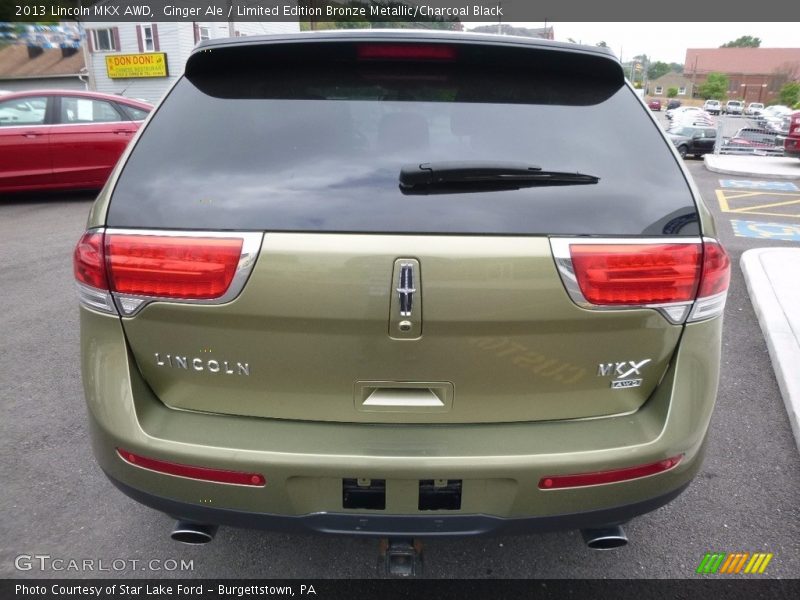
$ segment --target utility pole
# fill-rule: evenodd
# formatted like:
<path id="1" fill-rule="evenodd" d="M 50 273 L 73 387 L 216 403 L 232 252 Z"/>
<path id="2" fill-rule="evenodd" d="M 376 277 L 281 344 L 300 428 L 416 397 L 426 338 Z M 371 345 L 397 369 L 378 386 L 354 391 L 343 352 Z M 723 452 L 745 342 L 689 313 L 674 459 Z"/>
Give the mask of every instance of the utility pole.
<path id="1" fill-rule="evenodd" d="M 89 33 L 85 28 L 81 20 L 75 19 L 79 29 L 81 51 L 82 51 L 84 62 L 84 66 L 87 71 L 87 86 L 89 91 L 96 91 L 96 85 L 93 67 L 93 59 L 92 55 L 89 51 L 88 46 L 89 42 L 88 37 Z M 83 0 L 79 1 L 79 7 L 83 8 Z"/>

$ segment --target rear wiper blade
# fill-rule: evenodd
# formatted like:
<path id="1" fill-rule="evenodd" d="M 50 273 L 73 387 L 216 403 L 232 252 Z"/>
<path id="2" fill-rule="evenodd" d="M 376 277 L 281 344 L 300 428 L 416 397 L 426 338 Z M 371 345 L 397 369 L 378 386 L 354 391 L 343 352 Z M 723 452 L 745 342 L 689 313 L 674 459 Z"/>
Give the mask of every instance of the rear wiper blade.
<path id="1" fill-rule="evenodd" d="M 399 181 L 401 192 L 405 194 L 438 194 L 512 190 L 526 187 L 595 184 L 599 182 L 599 177 L 575 172 L 565 172 L 544 170 L 539 166 L 516 162 L 458 161 L 443 161 L 445 162 L 426 163 L 402 166 Z"/>

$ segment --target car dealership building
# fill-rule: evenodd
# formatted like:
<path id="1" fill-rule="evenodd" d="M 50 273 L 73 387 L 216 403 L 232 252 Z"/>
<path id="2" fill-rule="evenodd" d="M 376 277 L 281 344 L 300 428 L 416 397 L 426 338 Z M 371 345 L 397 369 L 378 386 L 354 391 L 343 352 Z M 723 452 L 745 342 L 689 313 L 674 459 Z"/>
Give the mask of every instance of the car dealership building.
<path id="1" fill-rule="evenodd" d="M 86 59 L 90 89 L 106 93 L 119 94 L 155 103 L 162 97 L 181 74 L 192 50 L 199 41 L 220 38 L 299 32 L 298 21 L 283 22 L 115 22 L 87 23 L 85 31 Z"/>

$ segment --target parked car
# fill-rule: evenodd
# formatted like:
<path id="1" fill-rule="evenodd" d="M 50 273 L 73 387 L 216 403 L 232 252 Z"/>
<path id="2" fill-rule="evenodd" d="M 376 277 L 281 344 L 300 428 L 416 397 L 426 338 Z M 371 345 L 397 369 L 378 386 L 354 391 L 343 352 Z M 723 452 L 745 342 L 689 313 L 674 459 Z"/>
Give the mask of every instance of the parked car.
<path id="1" fill-rule="evenodd" d="M 661 101 L 658 99 L 652 99 L 648 102 L 648 106 L 651 110 L 656 111 L 661 111 L 662 107 Z"/>
<path id="2" fill-rule="evenodd" d="M 704 111 L 700 110 L 678 112 L 674 115 L 670 127 L 670 129 L 677 127 L 694 125 L 708 127 L 713 127 L 715 124 L 713 117 Z"/>
<path id="3" fill-rule="evenodd" d="M 73 257 L 81 307 L 81 361 L 93 450 L 101 468 L 119 489 L 137 501 L 181 520 L 172 537 L 185 542 L 209 542 L 217 525 L 385 537 L 389 559 L 405 538 L 579 528 L 592 548 L 612 548 L 626 543 L 620 524 L 675 499 L 699 471 L 717 389 L 722 321 L 731 265 L 687 170 L 677 161 L 661 128 L 643 113 L 616 57 L 607 49 L 558 44 L 545 40 L 402 30 L 341 31 L 203 41 L 192 52 L 180 77 L 98 197 Z M 625 144 L 607 144 L 625 131 Z"/>
<path id="4" fill-rule="evenodd" d="M 0 162 L 0 192 L 11 192 L 47 189 L 99 189 L 104 185 L 111 171 L 130 140 L 152 108 L 150 104 L 112 95 L 66 90 L 36 90 L 8 94 L 0 97 L 0 153 L 6 158 Z"/>
<path id="5" fill-rule="evenodd" d="M 670 99 L 667 104 L 667 110 L 673 110 L 681 106 L 681 101 L 676 99 Z"/>
<path id="6" fill-rule="evenodd" d="M 703 109 L 710 114 L 719 115 L 722 108 L 720 102 L 717 100 L 710 99 L 705 101 Z"/>
<path id="7" fill-rule="evenodd" d="M 733 100 L 728 100 L 723 109 L 723 114 L 734 115 L 742 115 L 743 109 L 743 104 L 741 101 Z"/>
<path id="8" fill-rule="evenodd" d="M 791 119 L 791 123 L 789 131 L 784 143 L 785 155 L 800 158 L 800 111 L 793 113 Z"/>
<path id="9" fill-rule="evenodd" d="M 682 106 L 677 108 L 670 111 L 668 110 L 665 115 L 668 119 L 673 120 L 685 114 L 690 113 L 708 115 L 701 107 L 689 106 Z"/>
<path id="10" fill-rule="evenodd" d="M 763 109 L 757 117 L 757 122 L 760 127 L 766 128 L 767 124 L 772 121 L 780 121 L 785 116 L 793 113 L 794 111 L 789 107 L 781 105 L 772 105 Z"/>
<path id="11" fill-rule="evenodd" d="M 764 104 L 757 102 L 750 102 L 745 110 L 745 114 L 749 116 L 758 116 L 762 112 L 764 108 Z"/>
<path id="12" fill-rule="evenodd" d="M 675 146 L 680 156 L 684 158 L 688 155 L 692 155 L 698 157 L 708 153 L 713 152 L 716 139 L 716 129 L 712 127 L 690 126 L 680 126 L 682 127 L 671 128 L 667 133 L 669 138 Z"/>
<path id="13" fill-rule="evenodd" d="M 668 132 L 685 127 L 694 127 L 715 128 L 715 124 L 709 120 L 704 118 L 684 118 L 680 120 L 673 121 L 668 129 Z"/>
<path id="14" fill-rule="evenodd" d="M 778 156 L 783 155 L 784 151 L 782 142 L 778 144 L 778 136 L 774 133 L 763 129 L 753 128 L 741 128 L 734 135 L 729 138 L 725 138 L 720 148 L 720 153 L 725 154 L 754 154 Z"/>

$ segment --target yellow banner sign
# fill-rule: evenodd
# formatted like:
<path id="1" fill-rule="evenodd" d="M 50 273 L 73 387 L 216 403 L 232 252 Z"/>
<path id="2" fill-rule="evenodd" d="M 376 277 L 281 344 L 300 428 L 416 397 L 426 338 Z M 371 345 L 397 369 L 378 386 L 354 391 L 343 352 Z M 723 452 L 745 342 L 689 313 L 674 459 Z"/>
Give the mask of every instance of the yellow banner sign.
<path id="1" fill-rule="evenodd" d="M 166 53 L 150 52 L 150 53 L 116 55 L 109 55 L 105 57 L 108 76 L 113 79 L 122 78 L 135 78 L 164 77 L 168 76 Z"/>

